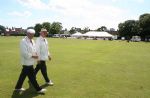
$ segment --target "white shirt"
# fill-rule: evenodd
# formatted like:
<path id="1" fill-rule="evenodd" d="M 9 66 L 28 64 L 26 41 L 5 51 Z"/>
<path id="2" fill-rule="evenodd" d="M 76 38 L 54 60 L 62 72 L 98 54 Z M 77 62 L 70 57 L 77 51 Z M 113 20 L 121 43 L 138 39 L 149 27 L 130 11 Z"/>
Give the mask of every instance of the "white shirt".
<path id="1" fill-rule="evenodd" d="M 39 59 L 38 57 L 39 60 L 44 60 L 44 61 L 48 60 L 48 56 L 50 55 L 48 48 L 48 43 L 47 39 L 42 37 L 43 36 L 41 36 L 37 38 L 36 43 L 36 48 Z"/>
<path id="2" fill-rule="evenodd" d="M 30 42 L 30 39 L 26 36 L 26 37 L 21 40 L 20 45 L 21 59 L 22 66 L 23 65 L 29 66 L 34 65 L 35 61 L 35 59 L 31 57 L 34 56 L 38 53 L 36 53 L 36 49 L 35 45 L 34 40 L 31 40 L 33 42 Z"/>

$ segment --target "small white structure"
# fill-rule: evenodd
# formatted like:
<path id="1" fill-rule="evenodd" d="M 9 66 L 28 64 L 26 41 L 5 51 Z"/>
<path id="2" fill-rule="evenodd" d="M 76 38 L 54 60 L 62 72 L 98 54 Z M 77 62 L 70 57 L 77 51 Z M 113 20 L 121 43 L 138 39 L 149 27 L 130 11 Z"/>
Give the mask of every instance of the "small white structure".
<path id="1" fill-rule="evenodd" d="M 125 37 L 121 37 L 121 40 L 125 40 Z"/>

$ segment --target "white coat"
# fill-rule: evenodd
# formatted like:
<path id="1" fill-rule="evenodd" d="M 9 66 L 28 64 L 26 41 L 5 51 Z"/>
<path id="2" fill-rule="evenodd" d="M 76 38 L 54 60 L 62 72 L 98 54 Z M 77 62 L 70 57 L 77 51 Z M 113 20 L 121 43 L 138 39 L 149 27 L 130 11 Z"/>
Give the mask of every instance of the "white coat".
<path id="1" fill-rule="evenodd" d="M 43 36 L 41 36 L 37 38 L 36 41 L 36 47 L 38 58 L 39 56 L 38 60 L 43 60 L 44 61 L 48 60 L 48 56 L 50 56 L 50 54 L 48 48 L 48 43 L 47 39 L 42 37 Z"/>
<path id="2" fill-rule="evenodd" d="M 30 39 L 26 36 L 26 37 L 21 40 L 20 45 L 21 59 L 22 66 L 23 65 L 29 66 L 34 65 L 35 61 L 35 59 L 31 57 L 37 55 L 36 48 L 34 40 L 31 40 L 33 42 L 30 42 Z"/>

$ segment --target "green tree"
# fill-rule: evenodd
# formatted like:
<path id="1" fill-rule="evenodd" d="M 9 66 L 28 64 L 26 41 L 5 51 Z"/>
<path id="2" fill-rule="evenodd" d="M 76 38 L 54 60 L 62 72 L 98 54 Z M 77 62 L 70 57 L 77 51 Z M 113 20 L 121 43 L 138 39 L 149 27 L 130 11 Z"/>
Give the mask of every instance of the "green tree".
<path id="1" fill-rule="evenodd" d="M 119 31 L 119 35 L 122 37 L 126 37 L 126 39 L 130 39 L 132 36 L 140 34 L 139 33 L 139 24 L 138 26 L 139 22 L 138 21 L 132 20 L 128 20 L 123 23 L 120 23 L 118 26 L 119 30 L 117 31 Z"/>
<path id="2" fill-rule="evenodd" d="M 0 34 L 3 33 L 5 33 L 5 27 L 1 25 L 0 26 Z"/>
<path id="3" fill-rule="evenodd" d="M 34 29 L 34 27 L 30 26 L 32 27 L 27 27 L 27 29 Z"/>
<path id="4" fill-rule="evenodd" d="M 101 27 L 96 30 L 98 31 L 107 31 L 107 27 L 105 26 L 101 26 Z"/>
<path id="5" fill-rule="evenodd" d="M 38 24 L 36 24 L 34 28 L 36 33 L 35 32 L 35 36 L 39 36 L 39 32 L 41 31 L 42 26 L 39 22 Z"/>
<path id="6" fill-rule="evenodd" d="M 140 30 L 140 34 L 143 40 L 148 40 L 146 39 L 150 38 L 150 14 L 147 13 L 145 14 L 140 15 L 139 20 Z"/>
<path id="7" fill-rule="evenodd" d="M 54 22 L 51 24 L 50 31 L 49 33 L 52 34 L 60 34 L 60 32 L 62 29 L 62 23 L 58 22 Z"/>
<path id="8" fill-rule="evenodd" d="M 48 22 L 43 22 L 42 25 L 43 29 L 44 27 L 49 33 L 50 31 L 50 23 Z"/>
<path id="9" fill-rule="evenodd" d="M 76 28 L 74 27 L 72 27 L 69 32 L 71 33 L 69 34 L 74 34 L 76 32 Z"/>
<path id="10" fill-rule="evenodd" d="M 89 31 L 90 31 L 89 27 L 85 27 L 83 30 L 83 33 L 85 33 Z"/>

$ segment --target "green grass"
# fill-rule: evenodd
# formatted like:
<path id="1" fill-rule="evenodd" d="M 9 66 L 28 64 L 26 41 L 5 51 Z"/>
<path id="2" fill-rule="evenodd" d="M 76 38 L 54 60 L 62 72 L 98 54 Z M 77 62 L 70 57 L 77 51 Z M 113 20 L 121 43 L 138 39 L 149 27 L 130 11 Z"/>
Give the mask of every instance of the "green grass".
<path id="1" fill-rule="evenodd" d="M 50 38 L 48 39 L 50 47 L 50 51 L 52 55 L 52 61 L 47 63 L 49 77 L 52 79 L 55 84 L 54 86 L 50 86 L 44 87 L 48 90 L 44 95 L 40 95 L 36 94 L 33 88 L 29 88 L 28 79 L 25 80 L 23 87 L 27 89 L 25 92 L 17 94 L 13 92 L 13 91 L 22 68 L 20 63 L 19 44 L 22 37 L 0 37 L 0 98 L 150 98 L 150 43 L 138 42 L 134 42 L 128 43 L 124 41 L 111 41 L 89 40 L 63 39 L 54 39 Z M 45 84 L 40 72 L 39 71 L 37 78 L 40 85 Z"/>

